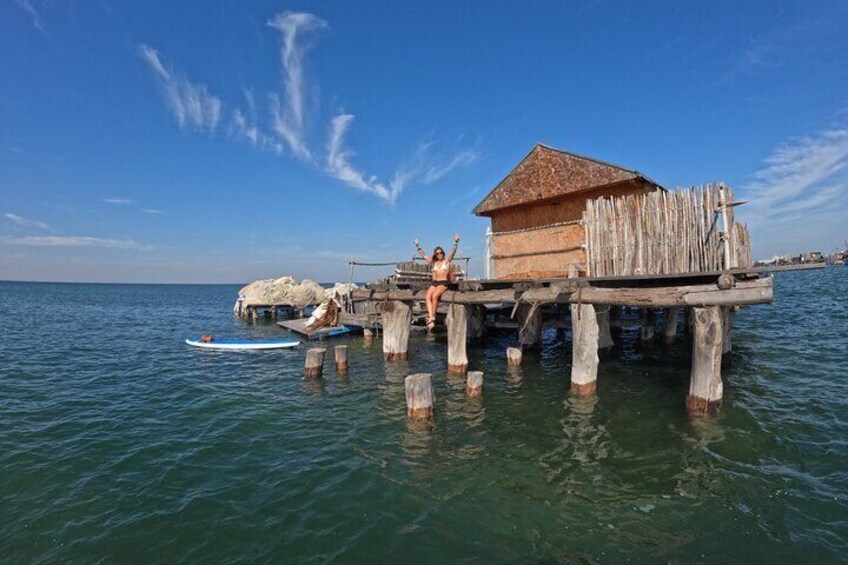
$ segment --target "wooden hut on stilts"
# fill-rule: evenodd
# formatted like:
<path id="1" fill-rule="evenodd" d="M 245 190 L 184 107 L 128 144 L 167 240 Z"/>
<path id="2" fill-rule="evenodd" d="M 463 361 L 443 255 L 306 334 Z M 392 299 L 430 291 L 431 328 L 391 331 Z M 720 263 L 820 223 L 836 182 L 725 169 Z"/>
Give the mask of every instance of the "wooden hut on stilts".
<path id="1" fill-rule="evenodd" d="M 730 306 L 772 302 L 772 279 L 752 267 L 749 236 L 745 226 L 735 221 L 733 196 L 729 187 L 719 184 L 670 192 L 637 171 L 538 144 L 474 209 L 474 213 L 491 219 L 491 276 L 485 280 L 463 280 L 441 298 L 448 308 L 448 371 L 464 373 L 467 369 L 466 342 L 481 337 L 486 304 L 512 305 L 512 315 L 518 318 L 518 345 L 506 354 L 511 365 L 521 364 L 521 349 L 538 345 L 544 321 L 541 308 L 559 304 L 570 317 L 573 330 L 571 392 L 579 397 L 596 393 L 600 349 L 611 347 L 610 320 L 619 321 L 622 307 L 638 308 L 643 314 L 642 340 L 653 342 L 653 315 L 660 309 L 664 310 L 663 342 L 674 343 L 680 314 L 688 311 L 693 330 L 693 352 L 689 394 L 685 404 L 692 415 L 713 413 L 722 401 L 721 362 L 730 345 Z M 372 303 L 381 313 L 386 360 L 407 359 L 410 304 L 423 299 L 427 284 L 381 284 L 354 291 L 352 300 Z"/>

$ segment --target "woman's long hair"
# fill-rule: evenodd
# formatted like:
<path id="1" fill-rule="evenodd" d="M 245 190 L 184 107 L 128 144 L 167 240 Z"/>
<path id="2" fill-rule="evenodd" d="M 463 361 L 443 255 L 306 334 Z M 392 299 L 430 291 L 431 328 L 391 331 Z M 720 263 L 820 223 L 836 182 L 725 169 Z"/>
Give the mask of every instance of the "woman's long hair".
<path id="1" fill-rule="evenodd" d="M 439 246 L 437 246 L 434 250 L 434 251 L 431 258 L 434 263 L 438 260 L 437 259 L 436 257 L 438 252 L 441 251 L 443 255 L 443 261 L 446 257 L 446 255 L 444 249 Z"/>

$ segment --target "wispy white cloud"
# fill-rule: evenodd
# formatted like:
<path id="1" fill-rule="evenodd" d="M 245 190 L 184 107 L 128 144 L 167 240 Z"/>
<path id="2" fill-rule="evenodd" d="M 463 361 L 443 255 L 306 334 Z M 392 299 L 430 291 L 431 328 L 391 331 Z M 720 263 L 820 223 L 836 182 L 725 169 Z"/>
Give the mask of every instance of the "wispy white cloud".
<path id="1" fill-rule="evenodd" d="M 16 245 L 50 247 L 92 247 L 113 249 L 147 251 L 154 250 L 153 246 L 141 243 L 131 239 L 120 239 L 102 238 L 83 236 L 31 236 L 29 237 L 16 237 L 5 238 L 2 242 L 12 245 Z"/>
<path id="2" fill-rule="evenodd" d="M 740 214 L 740 218 L 748 220 L 755 245 L 772 248 L 766 254 L 796 251 L 799 246 L 815 244 L 819 246 L 836 244 L 845 236 L 844 229 L 848 222 L 848 161 L 848 128 L 835 128 L 822 131 L 778 146 L 764 162 L 764 166 L 753 175 L 752 181 L 742 186 L 741 194 L 752 201 Z"/>
<path id="3" fill-rule="evenodd" d="M 35 227 L 46 231 L 50 231 L 50 227 L 47 223 L 25 218 L 19 215 L 8 212 L 4 213 L 4 217 L 8 220 L 22 227 Z"/>
<path id="4" fill-rule="evenodd" d="M 247 108 L 244 112 L 241 108 L 235 108 L 232 113 L 230 129 L 230 134 L 237 138 L 248 142 L 251 146 L 270 149 L 277 153 L 282 153 L 282 146 L 261 130 L 258 124 L 256 106 L 253 94 L 251 90 L 243 89 Z"/>
<path id="5" fill-rule="evenodd" d="M 280 54 L 283 86 L 285 95 L 283 105 L 277 95 L 273 94 L 269 97 L 273 122 L 273 129 L 289 147 L 295 155 L 301 158 L 310 158 L 310 153 L 304 139 L 304 126 L 307 98 L 307 88 L 304 65 L 304 57 L 310 46 L 307 40 L 310 32 L 327 27 L 326 22 L 312 14 L 300 12 L 284 12 L 268 21 L 267 25 L 278 30 L 281 34 Z"/>
<path id="6" fill-rule="evenodd" d="M 326 170 L 333 177 L 356 189 L 373 194 L 392 203 L 404 185 L 387 186 L 378 181 L 376 177 L 367 177 L 349 162 L 354 153 L 345 146 L 345 138 L 348 129 L 354 118 L 353 114 L 339 114 L 331 120 L 330 136 L 327 148 Z"/>
<path id="7" fill-rule="evenodd" d="M 163 215 L 167 213 L 166 212 L 161 210 L 148 208 L 143 208 L 142 211 L 149 214 Z"/>
<path id="8" fill-rule="evenodd" d="M 419 182 L 426 185 L 436 182 L 458 167 L 475 162 L 479 157 L 476 150 L 464 149 L 447 156 L 433 156 L 433 142 L 425 142 L 421 143 L 410 160 L 399 167 L 394 173 L 390 182 L 382 182 L 375 176 L 367 176 L 351 164 L 351 158 L 355 153 L 344 143 L 349 128 L 354 119 L 353 114 L 341 113 L 331 120 L 325 170 L 333 177 L 356 189 L 372 194 L 393 204 L 408 184 Z"/>
<path id="9" fill-rule="evenodd" d="M 115 205 L 122 205 L 133 206 L 138 204 L 135 200 L 127 198 L 121 198 L 116 197 L 112 198 L 106 198 L 102 199 L 103 202 Z"/>
<path id="10" fill-rule="evenodd" d="M 32 0 L 13 0 L 24 12 L 26 12 L 31 19 L 33 26 L 40 31 L 43 35 L 47 36 L 47 33 L 43 25 L 39 9 L 36 7 L 36 3 Z"/>
<path id="11" fill-rule="evenodd" d="M 223 105 L 220 99 L 210 93 L 205 85 L 191 82 L 181 73 L 163 64 L 156 49 L 146 45 L 140 45 L 140 56 L 147 62 L 159 81 L 167 104 L 181 128 L 188 127 L 209 132 L 214 132 L 219 122 L 222 111 Z"/>
<path id="12" fill-rule="evenodd" d="M 264 127 L 257 115 L 255 98 L 251 89 L 244 89 L 246 109 L 233 105 L 228 114 L 228 132 L 231 137 L 244 141 L 255 147 L 272 151 L 277 154 L 290 154 L 312 165 L 322 163 L 314 154 L 308 123 L 309 109 L 317 106 L 317 96 L 310 87 L 305 66 L 306 55 L 316 32 L 327 27 L 328 23 L 313 14 L 302 12 L 284 12 L 267 21 L 267 25 L 280 32 L 280 55 L 282 93 L 268 93 L 267 97 L 270 120 Z M 459 167 L 474 163 L 478 158 L 477 150 L 456 148 L 452 151 L 438 153 L 433 150 L 434 142 L 421 143 L 413 155 L 384 180 L 357 169 L 351 161 L 355 153 L 346 143 L 346 136 L 354 118 L 352 114 L 342 112 L 330 120 L 330 132 L 323 161 L 324 172 L 347 185 L 393 204 L 406 187 L 414 183 L 427 185 L 437 181 Z M 211 131 L 215 129 L 224 105 L 218 98 L 210 95 L 205 86 L 191 83 L 181 74 L 164 65 L 156 50 L 146 45 L 140 45 L 140 52 L 162 84 L 166 100 L 180 125 Z"/>

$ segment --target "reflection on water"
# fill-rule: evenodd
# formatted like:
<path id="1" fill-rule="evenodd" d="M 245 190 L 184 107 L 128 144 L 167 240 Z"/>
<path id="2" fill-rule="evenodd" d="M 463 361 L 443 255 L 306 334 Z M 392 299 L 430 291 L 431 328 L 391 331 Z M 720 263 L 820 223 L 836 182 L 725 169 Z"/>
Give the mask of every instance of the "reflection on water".
<path id="1" fill-rule="evenodd" d="M 469 348 L 469 369 L 484 371 L 483 396 L 468 400 L 463 377 L 446 373 L 445 335 L 412 334 L 408 362 L 385 363 L 380 340 L 347 335 L 332 343 L 349 344 L 349 371 L 336 375 L 329 354 L 323 380 L 303 379 L 304 350 L 235 354 L 190 350 L 181 340 L 200 333 L 256 338 L 280 337 L 273 322 L 246 323 L 228 314 L 236 287 L 0 284 L 0 498 L 0 544 L 8 561 L 244 561 L 367 561 L 380 554 L 384 560 L 516 562 L 762 562 L 838 562 L 848 549 L 848 417 L 848 382 L 841 378 L 848 324 L 846 269 L 815 273 L 785 273 L 776 277 L 776 306 L 744 308 L 734 319 L 734 365 L 725 371 L 725 400 L 718 418 L 688 419 L 684 403 L 689 377 L 690 341 L 683 335 L 671 349 L 639 347 L 636 314 L 628 314 L 611 355 L 600 362 L 598 395 L 588 399 L 569 396 L 570 331 L 545 330 L 542 351 L 525 355 L 521 368 L 506 368 L 505 349 L 516 344 L 515 332 L 492 332 L 481 347 Z M 404 378 L 417 372 L 431 373 L 436 399 L 434 422 L 410 423 L 406 416 Z M 32 320 L 31 312 L 52 312 L 51 319 Z M 52 343 L 52 348 L 32 348 L 34 342 Z"/>

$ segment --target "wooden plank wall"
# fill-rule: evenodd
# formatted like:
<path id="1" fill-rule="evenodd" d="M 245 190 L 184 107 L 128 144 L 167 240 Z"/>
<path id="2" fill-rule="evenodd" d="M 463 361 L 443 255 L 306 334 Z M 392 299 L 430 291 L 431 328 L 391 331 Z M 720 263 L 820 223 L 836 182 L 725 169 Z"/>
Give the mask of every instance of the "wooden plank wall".
<path id="1" fill-rule="evenodd" d="M 588 201 L 583 218 L 585 224 L 588 268 L 590 276 L 615 276 L 684 273 L 721 270 L 726 268 L 751 266 L 750 238 L 745 226 L 735 222 L 732 206 L 727 208 L 731 254 L 730 265 L 725 265 L 724 250 L 721 238 L 722 224 L 720 209 L 719 185 L 709 185 L 668 192 L 655 192 L 618 198 L 600 198 Z M 725 186 L 726 202 L 733 202 L 732 191 Z"/>
<path id="2" fill-rule="evenodd" d="M 584 247 L 585 233 L 582 224 L 578 221 L 565 225 L 558 225 L 497 233 L 493 233 L 493 252 L 495 279 L 524 279 L 564 277 L 568 275 L 568 269 L 571 264 L 586 265 L 586 256 Z"/>

